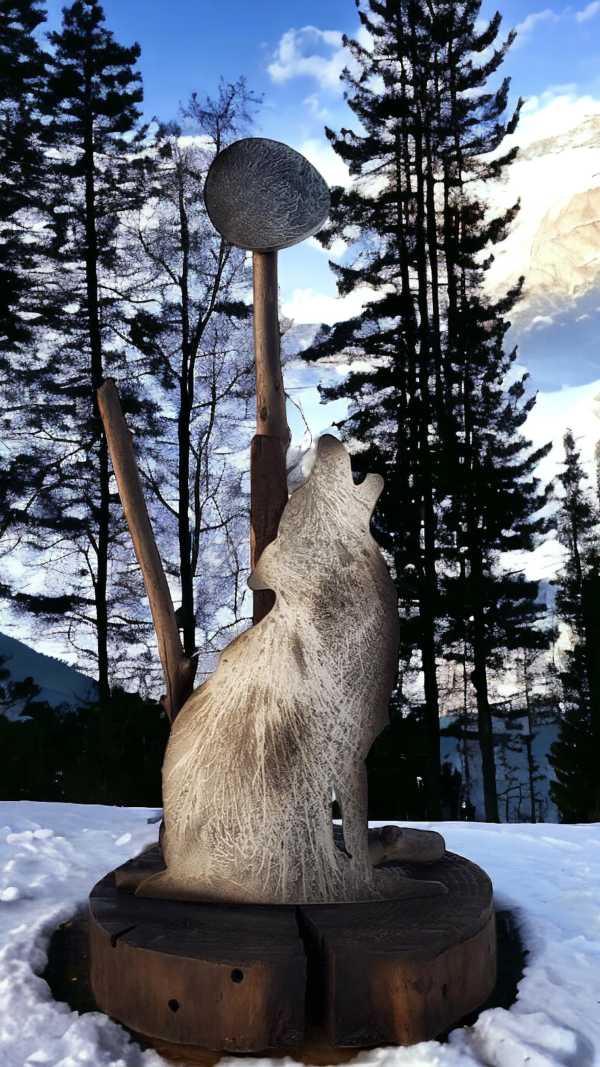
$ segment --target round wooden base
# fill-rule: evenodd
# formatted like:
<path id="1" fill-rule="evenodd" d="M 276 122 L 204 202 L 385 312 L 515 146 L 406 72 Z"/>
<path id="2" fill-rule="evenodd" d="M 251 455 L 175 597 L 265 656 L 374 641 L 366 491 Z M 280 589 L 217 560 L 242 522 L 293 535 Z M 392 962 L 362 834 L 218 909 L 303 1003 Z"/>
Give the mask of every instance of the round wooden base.
<path id="1" fill-rule="evenodd" d="M 239 1053 L 302 1047 L 307 1029 L 318 1029 L 329 1044 L 339 1047 L 366 1047 L 384 1044 L 408 1045 L 432 1038 L 485 1001 L 496 981 L 496 935 L 491 883 L 484 871 L 466 859 L 447 852 L 440 863 L 402 866 L 403 874 L 445 882 L 450 892 L 444 896 L 372 903 L 299 906 L 277 906 L 210 904 L 137 898 L 132 893 L 141 879 L 162 865 L 156 848 L 107 875 L 93 890 L 89 900 L 91 976 L 93 994 L 102 1010 L 138 1032 L 163 1041 Z"/>

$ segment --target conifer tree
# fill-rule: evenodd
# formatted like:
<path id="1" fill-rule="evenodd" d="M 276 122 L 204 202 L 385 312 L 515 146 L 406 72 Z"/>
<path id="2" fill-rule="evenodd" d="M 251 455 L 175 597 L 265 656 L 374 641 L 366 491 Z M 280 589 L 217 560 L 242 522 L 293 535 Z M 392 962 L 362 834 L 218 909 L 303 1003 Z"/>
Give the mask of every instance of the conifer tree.
<path id="1" fill-rule="evenodd" d="M 571 429 L 564 435 L 565 465 L 559 477 L 565 493 L 556 520 L 557 537 L 566 550 L 566 559 L 557 583 L 556 611 L 559 617 L 569 628 L 573 645 L 565 656 L 565 669 L 559 672 L 563 695 L 563 704 L 558 740 L 552 745 L 550 760 L 557 778 L 551 785 L 551 795 L 559 810 L 561 822 L 587 822 L 600 820 L 600 662 L 598 654 L 600 646 L 600 513 L 597 497 L 583 486 L 588 477 L 581 465 L 581 456 Z"/>
<path id="2" fill-rule="evenodd" d="M 495 48 L 501 19 L 498 13 L 479 31 L 480 0 L 368 0 L 358 15 L 374 41 L 372 49 L 345 38 L 357 72 L 344 71 L 348 102 L 365 132 L 325 130 L 335 151 L 349 166 L 353 187 L 334 190 L 330 222 L 320 237 L 326 248 L 342 236 L 355 250 L 352 263 L 332 264 L 341 296 L 366 286 L 375 293 L 360 315 L 319 334 L 307 360 L 339 355 L 363 364 L 335 386 L 321 390 L 325 399 L 349 398 L 351 410 L 341 426 L 345 438 L 363 444 L 355 459 L 357 470 L 379 470 L 387 482 L 374 518 L 374 531 L 392 563 L 401 603 L 404 669 L 418 650 L 424 684 L 427 760 L 425 777 L 429 818 L 440 813 L 440 758 L 437 662 L 446 627 L 472 622 L 473 682 L 477 695 L 479 737 L 486 785 L 486 819 L 498 821 L 488 676 L 502 646 L 489 612 L 500 618 L 510 602 L 513 615 L 536 618 L 535 587 L 512 587 L 496 573 L 497 553 L 509 547 L 530 547 L 538 529 L 531 519 L 541 500 L 532 472 L 539 459 L 518 434 L 531 404 L 522 404 L 523 382 L 507 388 L 503 385 L 516 354 L 504 355 L 505 317 L 520 293 L 520 285 L 495 303 L 483 294 L 484 250 L 503 239 L 519 205 L 494 218 L 473 191 L 474 178 L 485 184 L 499 177 L 515 157 L 516 148 L 503 154 L 496 151 L 518 122 L 519 106 L 507 121 L 508 79 L 495 92 L 485 91 L 488 80 L 498 70 L 515 34 Z M 449 579 L 463 585 L 459 595 Z"/>
<path id="3" fill-rule="evenodd" d="M 93 655 L 98 674 L 100 699 L 105 701 L 110 693 L 108 658 L 110 632 L 122 645 L 140 637 L 127 606 L 127 579 L 135 580 L 118 511 L 110 507 L 119 501 L 111 492 L 108 452 L 96 401 L 96 389 L 124 355 L 112 322 L 119 310 L 113 292 L 118 253 L 117 231 L 120 215 L 134 203 L 131 169 L 142 97 L 141 76 L 134 68 L 140 53 L 139 45 L 123 48 L 103 25 L 104 14 L 97 0 L 77 0 L 63 11 L 62 30 L 48 35 L 52 52 L 38 102 L 45 119 L 38 132 L 45 151 L 44 185 L 39 204 L 52 218 L 53 239 L 35 279 L 45 328 L 23 361 L 12 363 L 12 371 L 28 401 L 12 434 L 41 476 L 30 486 L 27 502 L 33 551 L 41 552 L 47 586 L 32 593 L 25 584 L 15 601 L 42 618 L 58 620 L 81 653 Z M 129 382 L 128 407 L 139 429 L 152 406 L 136 403 L 135 383 Z M 126 583 L 119 589 L 118 568 Z M 114 558 L 120 553 L 119 569 Z"/>
<path id="4" fill-rule="evenodd" d="M 0 0 L 0 355 L 2 359 L 2 369 L 6 371 L 6 355 L 17 345 L 26 343 L 32 335 L 27 321 L 18 310 L 32 310 L 26 298 L 31 288 L 28 272 L 34 264 L 37 247 L 32 217 L 43 176 L 43 159 L 36 137 L 39 127 L 39 115 L 36 104 L 45 70 L 45 56 L 33 34 L 46 17 L 37 0 Z"/>
<path id="5" fill-rule="evenodd" d="M 39 226 L 40 214 L 37 199 L 44 180 L 43 156 L 38 141 L 40 118 L 36 103 L 43 80 L 46 58 L 34 34 L 46 17 L 37 0 L 0 0 L 0 383 L 4 396 L 1 437 L 5 440 L 10 431 L 13 410 L 20 407 L 22 399 L 12 387 L 12 357 L 16 351 L 24 351 L 32 338 L 31 320 L 40 309 L 35 297 L 33 274 L 45 237 Z M 19 500 L 33 472 L 25 458 L 16 458 L 3 448 L 0 460 L 0 535 L 5 553 L 8 549 L 7 531 L 12 530 L 17 535 L 24 518 L 18 507 Z"/>

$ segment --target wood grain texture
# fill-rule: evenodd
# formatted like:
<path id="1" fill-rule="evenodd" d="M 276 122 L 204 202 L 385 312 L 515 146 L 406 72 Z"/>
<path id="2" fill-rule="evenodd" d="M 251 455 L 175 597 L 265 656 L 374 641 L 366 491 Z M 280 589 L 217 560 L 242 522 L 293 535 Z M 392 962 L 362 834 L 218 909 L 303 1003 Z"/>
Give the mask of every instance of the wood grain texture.
<path id="1" fill-rule="evenodd" d="M 335 1046 L 360 1047 L 390 1043 L 408 1045 L 434 1037 L 487 999 L 496 982 L 496 936 L 492 884 L 483 870 L 462 857 L 446 852 L 444 859 L 418 871 L 418 877 L 443 881 L 450 891 L 446 897 L 350 904 L 341 907 L 319 906 L 299 908 L 305 940 L 312 948 L 313 958 L 309 957 L 309 976 L 320 983 L 312 998 L 321 1006 L 321 1021 L 328 1041 Z"/>
<path id="2" fill-rule="evenodd" d="M 288 499 L 286 453 L 290 440 L 290 431 L 287 423 L 285 394 L 281 365 L 278 305 L 277 252 L 263 253 L 253 252 L 253 321 L 255 360 L 257 432 L 251 443 L 250 466 L 251 494 L 251 521 L 250 542 L 251 568 L 255 567 L 266 546 L 275 539 L 282 514 Z M 256 626 L 272 608 L 275 598 L 272 590 L 255 590 L 253 594 L 253 622 Z"/>
<path id="3" fill-rule="evenodd" d="M 252 438 L 250 456 L 251 497 L 251 530 L 250 539 L 251 567 L 255 567 L 265 548 L 276 538 L 281 518 L 288 499 L 285 454 L 280 437 L 263 434 L 257 434 Z M 272 608 L 275 602 L 275 595 L 272 590 L 262 589 L 253 592 L 253 621 L 254 625 L 261 621 Z"/>
<path id="4" fill-rule="evenodd" d="M 286 403 L 280 357 L 280 341 L 278 303 L 277 253 L 253 253 L 253 329 L 255 350 L 257 433 L 279 438 L 284 456 L 290 441 L 290 433 L 286 416 Z"/>
<path id="5" fill-rule="evenodd" d="M 388 705 L 397 667 L 399 628 L 396 591 L 368 524 L 384 481 L 370 474 L 359 487 L 353 484 L 349 454 L 338 440 L 328 435 L 320 439 L 315 463 L 309 480 L 291 496 L 283 514 L 276 540 L 265 549 L 248 583 L 252 589 L 271 589 L 277 594 L 274 609 L 256 626 L 242 634 L 223 651 L 215 674 L 193 694 L 175 721 L 163 764 L 164 850 L 166 869 L 138 886 L 139 895 L 185 899 L 272 903 L 338 902 L 446 892 L 440 882 L 417 883 L 388 871 L 374 871 L 369 856 L 367 833 L 367 788 L 365 759 L 375 738 L 388 722 Z M 345 853 L 335 847 L 331 817 L 332 789 L 342 807 Z"/>
<path id="6" fill-rule="evenodd" d="M 260 907 L 141 900 L 118 891 L 112 873 L 95 886 L 89 900 L 92 993 L 103 1011 L 142 1034 L 181 1044 L 199 1044 L 207 1048 L 243 1052 L 299 1044 L 303 1039 L 306 974 L 305 955 L 293 908 L 272 909 L 268 917 Z"/>
<path id="7" fill-rule="evenodd" d="M 90 895 L 91 978 L 94 995 L 101 1009 L 141 1033 L 163 1041 L 241 1052 L 298 1049 L 302 1059 L 308 1046 L 356 1048 L 389 1043 L 407 1045 L 431 1039 L 485 1001 L 494 987 L 496 966 L 495 923 L 491 882 L 485 873 L 470 861 L 447 852 L 441 860 L 429 866 L 406 864 L 401 868 L 406 879 L 442 880 L 450 889 L 446 896 L 335 905 L 271 906 L 212 904 L 143 899 L 132 894 L 137 879 L 162 863 L 157 847 L 144 853 L 101 881 Z M 323 1063 L 340 1062 L 328 1053 Z"/>
<path id="8" fill-rule="evenodd" d="M 187 658 L 184 654 L 168 583 L 156 544 L 145 501 L 133 444 L 122 410 L 116 385 L 113 379 L 107 379 L 97 391 L 97 398 L 121 501 L 150 604 L 167 691 L 163 702 L 168 717 L 171 723 L 192 692 L 198 660 Z"/>
<path id="9" fill-rule="evenodd" d="M 240 139 L 219 153 L 211 165 L 206 179 L 204 195 L 209 218 L 215 228 L 228 242 L 245 249 L 263 252 L 277 251 L 301 242 L 321 229 L 326 220 L 330 207 L 330 194 L 324 179 L 306 158 L 287 145 L 267 138 L 255 137 Z"/>

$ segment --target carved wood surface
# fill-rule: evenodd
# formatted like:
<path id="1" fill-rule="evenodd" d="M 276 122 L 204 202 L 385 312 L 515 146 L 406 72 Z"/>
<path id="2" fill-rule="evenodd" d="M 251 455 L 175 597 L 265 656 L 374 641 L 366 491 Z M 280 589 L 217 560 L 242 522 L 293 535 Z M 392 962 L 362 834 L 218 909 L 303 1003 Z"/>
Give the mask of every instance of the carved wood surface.
<path id="1" fill-rule="evenodd" d="M 176 1043 L 195 1044 L 242 1053 L 269 1047 L 298 1045 L 303 1038 L 306 973 L 306 960 L 294 908 L 276 908 L 267 917 L 264 908 L 147 900 L 117 892 L 112 872 L 96 885 L 89 900 L 92 991 L 101 1009 L 142 1034 Z"/>
<path id="2" fill-rule="evenodd" d="M 285 144 L 261 136 L 238 140 L 219 153 L 209 168 L 204 193 L 207 210 L 213 226 L 229 242 L 241 248 L 263 252 L 280 250 L 299 243 L 315 233 L 323 226 L 330 209 L 330 193 L 324 180 L 308 159 Z"/>
<path id="3" fill-rule="evenodd" d="M 256 626 L 242 634 L 223 651 L 215 674 L 194 693 L 175 720 L 163 765 L 164 853 L 167 869 L 143 882 L 137 894 L 188 899 L 272 903 L 319 903 L 445 892 L 442 884 L 404 879 L 389 872 L 372 870 L 367 843 L 367 790 L 365 760 L 374 739 L 388 722 L 388 704 L 397 666 L 399 631 L 396 591 L 368 524 L 384 481 L 372 474 L 359 486 L 353 484 L 349 454 L 339 441 L 328 434 L 320 439 L 315 463 L 308 481 L 292 495 L 283 514 L 276 540 L 266 548 L 249 581 L 250 588 L 275 590 L 275 608 Z M 332 789 L 342 807 L 345 853 L 335 847 L 331 816 Z"/>
<path id="4" fill-rule="evenodd" d="M 343 906 L 320 905 L 298 909 L 305 945 L 309 945 L 309 975 L 318 976 L 313 1002 L 320 1006 L 319 1022 L 332 1045 L 361 1047 L 391 1043 L 406 1045 L 430 1039 L 484 1002 L 496 983 L 496 934 L 492 884 L 486 872 L 465 858 L 446 851 L 443 859 L 417 871 L 419 879 L 440 880 L 448 887 L 448 896 L 348 904 Z M 415 871 L 415 866 L 405 865 L 405 872 Z"/>
<path id="5" fill-rule="evenodd" d="M 131 435 L 124 417 L 117 388 L 113 379 L 107 379 L 98 390 L 97 398 L 121 501 L 150 604 L 167 691 L 163 703 L 168 717 L 171 723 L 192 692 L 198 660 L 188 658 L 184 655 L 169 587 L 153 533 L 144 496 Z"/>
<path id="6" fill-rule="evenodd" d="M 263 434 L 257 434 L 252 438 L 250 452 L 251 507 L 250 550 L 252 568 L 257 563 L 264 550 L 277 536 L 280 519 L 288 499 L 285 453 L 279 437 Z M 253 622 L 257 625 L 268 613 L 275 603 L 275 595 L 271 590 L 261 589 L 253 592 Z"/>
<path id="7" fill-rule="evenodd" d="M 484 1002 L 494 988 L 496 968 L 495 924 L 491 882 L 484 871 L 463 857 L 446 852 L 442 859 L 428 866 L 404 864 L 404 875 L 448 884 L 447 896 L 333 905 L 283 906 L 239 905 L 140 899 L 132 892 L 143 871 L 158 870 L 162 861 L 156 847 L 101 880 L 90 895 L 91 977 L 94 996 L 101 1009 L 141 1033 L 163 1040 L 237 1052 L 257 1051 L 270 1047 L 323 1045 L 321 1060 L 303 1056 L 304 1063 L 338 1063 L 332 1047 L 407 1044 L 429 1040 Z"/>

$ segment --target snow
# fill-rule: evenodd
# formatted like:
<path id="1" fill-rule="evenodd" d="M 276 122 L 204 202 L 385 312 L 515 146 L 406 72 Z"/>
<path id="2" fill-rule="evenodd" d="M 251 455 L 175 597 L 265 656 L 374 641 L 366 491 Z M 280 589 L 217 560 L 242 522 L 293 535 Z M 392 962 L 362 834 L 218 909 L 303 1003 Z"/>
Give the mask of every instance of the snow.
<path id="1" fill-rule="evenodd" d="M 419 825 L 442 832 L 448 847 L 479 864 L 492 876 L 497 904 L 516 913 L 528 956 L 516 1003 L 508 1010 L 497 1008 L 482 1013 L 474 1026 L 453 1031 L 447 1044 L 430 1041 L 408 1048 L 384 1048 L 358 1054 L 357 1067 L 517 1067 L 592 1067 L 600 1064 L 600 825 L 442 823 Z M 54 1001 L 42 977 L 49 939 L 56 926 L 70 918 L 103 875 L 156 839 L 157 827 L 146 822 L 155 810 L 28 802 L 1 802 L 0 807 L 0 1062 L 3 1067 L 80 1067 L 161 1067 L 166 1061 L 152 1050 L 142 1051 L 119 1025 L 100 1013 L 76 1014 L 65 1004 Z M 291 1064 L 291 1060 L 244 1057 L 247 1065 Z"/>

